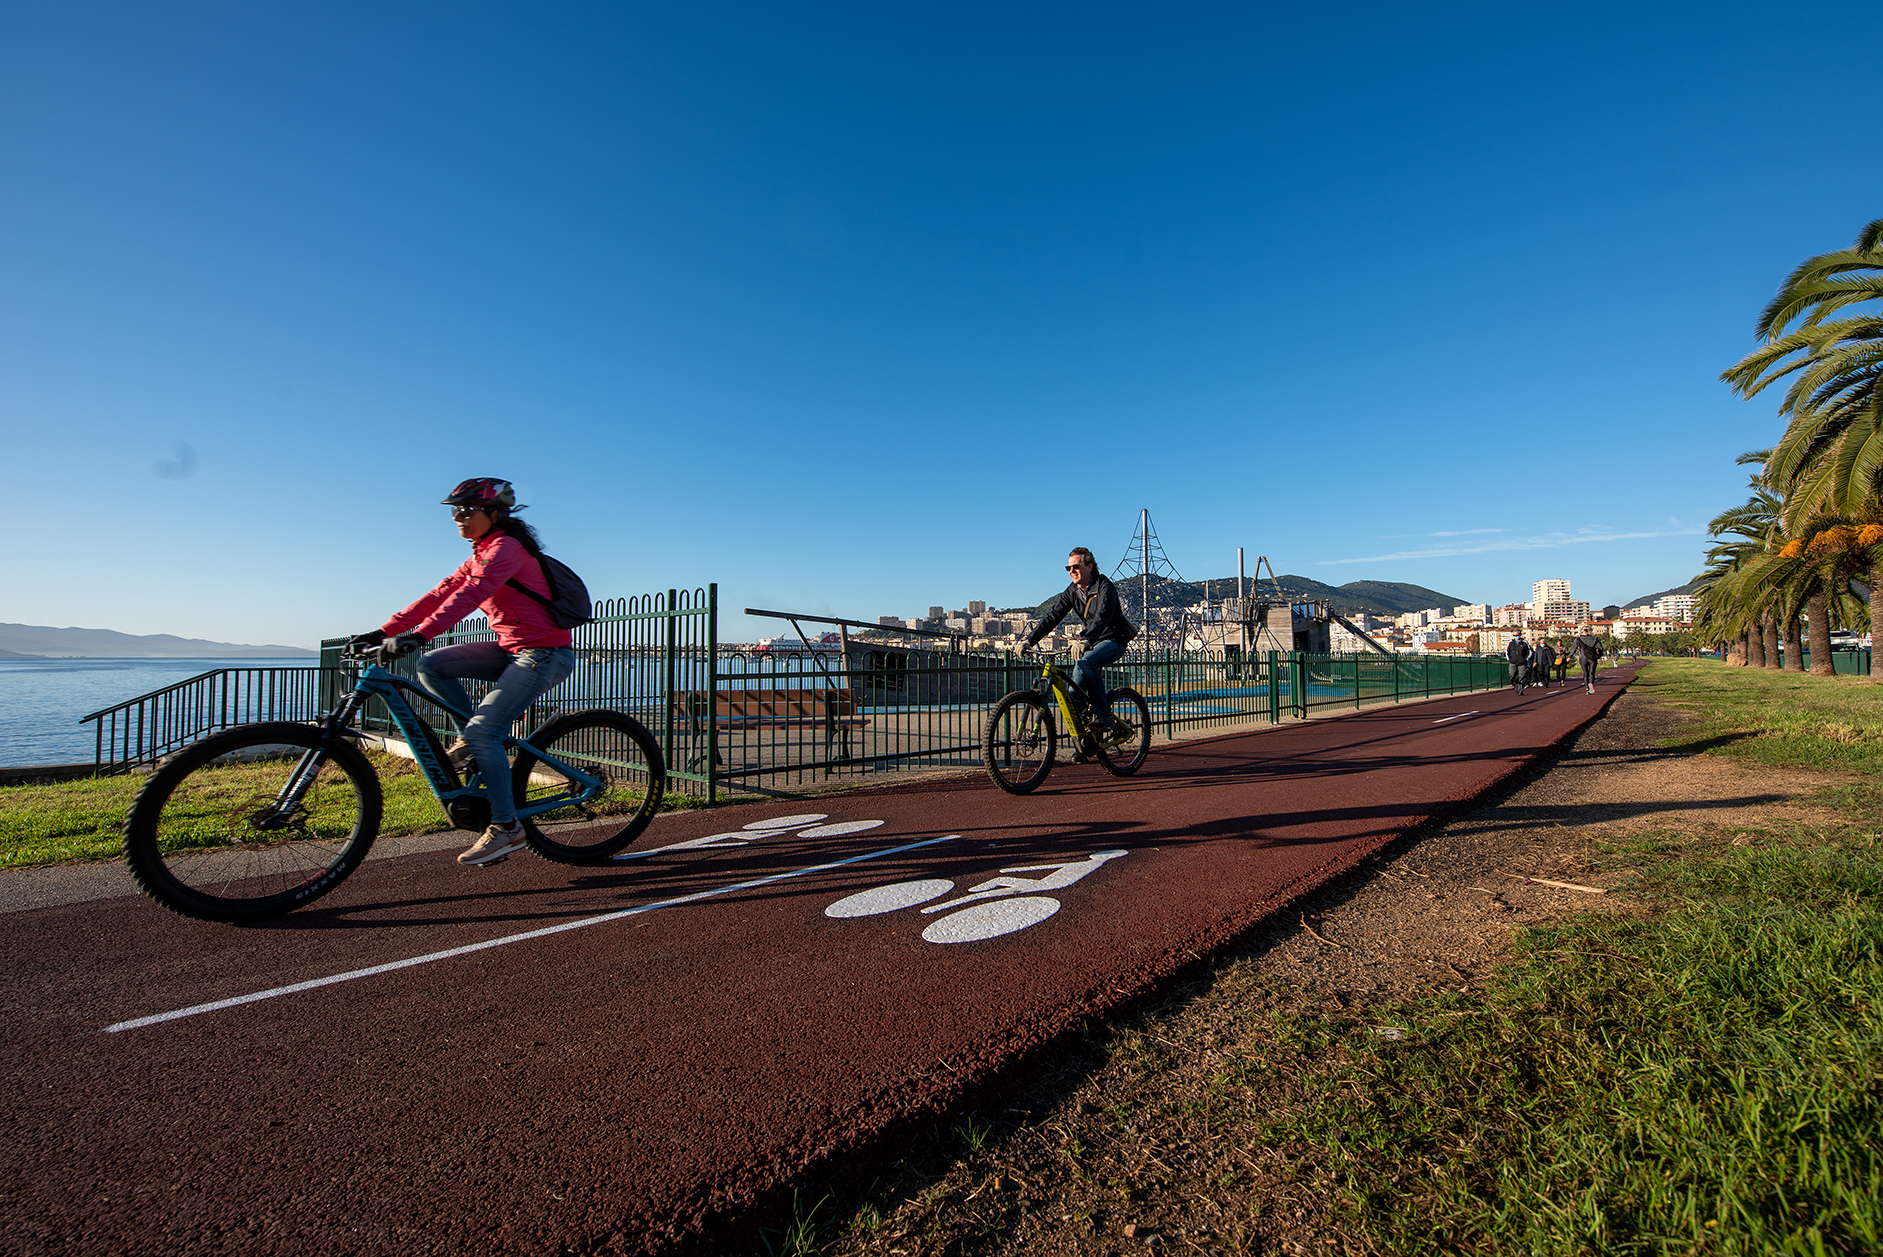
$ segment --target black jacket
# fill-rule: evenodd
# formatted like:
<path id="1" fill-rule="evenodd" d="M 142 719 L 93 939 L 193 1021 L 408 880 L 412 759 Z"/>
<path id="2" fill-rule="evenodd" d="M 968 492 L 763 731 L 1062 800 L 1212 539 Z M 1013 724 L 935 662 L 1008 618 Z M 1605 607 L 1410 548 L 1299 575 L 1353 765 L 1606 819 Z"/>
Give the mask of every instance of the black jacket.
<path id="1" fill-rule="evenodd" d="M 1525 664 L 1530 658 L 1530 647 L 1521 637 L 1514 637 L 1507 645 L 1505 653 L 1509 662 L 1513 664 Z"/>
<path id="2" fill-rule="evenodd" d="M 1138 634 L 1138 629 L 1125 618 L 1115 585 L 1106 576 L 1095 574 L 1093 588 L 1086 594 L 1074 583 L 1039 611 L 1041 620 L 1028 638 L 1028 646 L 1034 645 L 1051 631 L 1070 613 L 1078 613 L 1084 625 L 1084 639 L 1088 644 L 1109 640 L 1127 644 Z"/>
<path id="3" fill-rule="evenodd" d="M 1556 661 L 1556 654 L 1554 648 L 1547 642 L 1539 644 L 1536 648 L 1533 657 L 1533 663 L 1540 669 L 1547 670 L 1553 667 Z"/>

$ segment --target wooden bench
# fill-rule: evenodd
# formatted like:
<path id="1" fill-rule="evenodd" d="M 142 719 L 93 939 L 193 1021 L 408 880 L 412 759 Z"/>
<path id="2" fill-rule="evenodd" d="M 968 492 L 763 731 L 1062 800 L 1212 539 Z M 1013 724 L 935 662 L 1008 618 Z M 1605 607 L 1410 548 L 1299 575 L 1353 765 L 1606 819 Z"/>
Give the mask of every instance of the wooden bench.
<path id="1" fill-rule="evenodd" d="M 834 744 L 838 744 L 837 760 L 850 758 L 849 731 L 867 726 L 868 718 L 858 714 L 857 693 L 852 689 L 723 689 L 712 692 L 711 719 L 714 726 L 723 730 L 789 727 L 824 728 L 827 756 Z M 707 732 L 707 691 L 672 691 L 669 696 L 677 723 L 682 720 L 691 735 L 700 736 Z"/>

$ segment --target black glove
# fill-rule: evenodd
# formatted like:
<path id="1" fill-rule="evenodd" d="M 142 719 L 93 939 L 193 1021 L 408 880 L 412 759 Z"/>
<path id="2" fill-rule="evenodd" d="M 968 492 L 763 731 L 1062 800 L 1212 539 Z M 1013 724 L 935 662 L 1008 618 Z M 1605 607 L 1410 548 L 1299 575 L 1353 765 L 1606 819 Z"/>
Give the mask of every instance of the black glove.
<path id="1" fill-rule="evenodd" d="M 379 648 L 382 665 L 418 651 L 427 643 L 428 639 L 423 635 L 416 632 L 405 632 L 385 641 Z"/>
<path id="2" fill-rule="evenodd" d="M 347 640 L 347 647 L 349 651 L 356 653 L 372 648 L 378 647 L 385 639 L 386 635 L 382 629 L 375 629 L 368 632 L 354 635 Z"/>

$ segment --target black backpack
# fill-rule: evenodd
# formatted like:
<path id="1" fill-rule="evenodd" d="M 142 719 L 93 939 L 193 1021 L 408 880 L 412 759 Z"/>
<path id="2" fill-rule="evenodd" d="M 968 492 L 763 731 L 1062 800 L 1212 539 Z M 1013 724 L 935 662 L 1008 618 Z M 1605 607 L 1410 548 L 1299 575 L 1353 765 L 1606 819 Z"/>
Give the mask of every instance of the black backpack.
<path id="1" fill-rule="evenodd" d="M 550 590 L 550 597 L 544 597 L 514 578 L 507 581 L 507 585 L 523 593 L 545 607 L 558 628 L 572 629 L 594 619 L 591 599 L 580 577 L 568 566 L 546 554 L 538 554 L 542 572 Z"/>

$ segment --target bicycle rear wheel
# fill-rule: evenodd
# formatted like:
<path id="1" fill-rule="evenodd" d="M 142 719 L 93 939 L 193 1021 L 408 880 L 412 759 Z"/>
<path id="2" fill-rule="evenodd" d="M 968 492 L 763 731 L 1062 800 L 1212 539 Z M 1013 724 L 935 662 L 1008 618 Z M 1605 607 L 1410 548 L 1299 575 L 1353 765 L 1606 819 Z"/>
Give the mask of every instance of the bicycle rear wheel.
<path id="1" fill-rule="evenodd" d="M 170 759 L 138 792 L 124 824 L 125 855 L 133 878 L 145 893 L 175 913 L 207 921 L 240 922 L 275 916 L 301 906 L 332 890 L 360 864 L 378 833 L 382 803 L 381 785 L 369 760 L 349 742 L 322 739 L 320 729 L 310 724 L 273 723 L 245 726 L 201 740 Z M 320 753 L 313 780 L 296 806 L 283 810 L 276 801 L 309 750 Z"/>
<path id="2" fill-rule="evenodd" d="M 1108 692 L 1108 701 L 1118 728 L 1112 735 L 1098 739 L 1097 754 L 1102 766 L 1117 777 L 1130 776 L 1141 767 L 1148 755 L 1151 725 L 1148 704 L 1136 691 L 1127 687 L 1119 687 Z"/>
<path id="3" fill-rule="evenodd" d="M 1033 691 L 1018 691 L 1002 697 L 990 716 L 983 741 L 983 761 L 996 785 L 1008 794 L 1023 795 L 1036 789 L 1050 773 L 1056 751 L 1057 733 L 1044 699 Z"/>
<path id="4" fill-rule="evenodd" d="M 527 842 L 540 856 L 561 863 L 581 865 L 605 861 L 635 840 L 659 809 L 666 785 L 664 762 L 657 741 L 637 720 L 609 709 L 591 709 L 557 715 L 531 734 L 527 743 L 575 770 L 604 779 L 605 793 L 583 804 L 573 801 L 584 786 L 521 745 L 513 769 L 513 792 L 518 808 L 563 798 L 571 801 L 525 820 Z"/>

